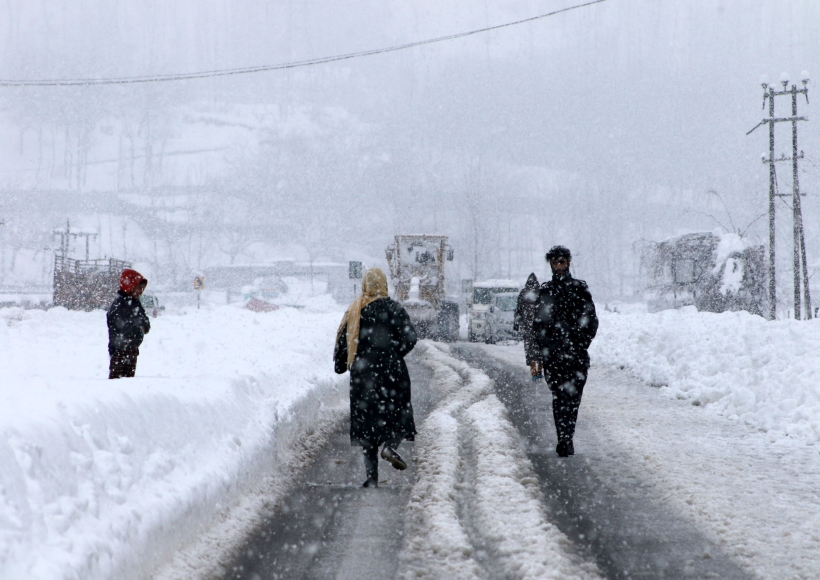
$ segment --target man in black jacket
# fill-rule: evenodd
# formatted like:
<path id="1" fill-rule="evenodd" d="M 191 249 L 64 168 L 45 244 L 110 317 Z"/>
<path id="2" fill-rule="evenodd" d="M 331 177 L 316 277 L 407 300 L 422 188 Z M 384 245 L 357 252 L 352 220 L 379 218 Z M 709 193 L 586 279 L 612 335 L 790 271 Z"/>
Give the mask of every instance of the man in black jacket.
<path id="1" fill-rule="evenodd" d="M 110 366 L 109 379 L 115 379 L 134 376 L 140 347 L 144 336 L 150 329 L 150 321 L 139 299 L 147 284 L 147 280 L 135 270 L 124 269 L 120 277 L 120 289 L 116 298 L 109 309 L 107 315 L 107 321 L 109 336 L 108 350 L 110 357 Z"/>
<path id="2" fill-rule="evenodd" d="M 587 350 L 597 331 L 598 323 L 595 307 L 586 283 L 573 278 L 569 271 L 572 253 L 564 246 L 555 246 L 545 255 L 553 274 L 552 279 L 541 286 L 538 307 L 533 322 L 533 331 L 541 350 L 546 379 L 552 393 L 554 418 L 558 439 L 556 451 L 561 458 L 574 454 L 573 440 L 578 412 L 590 362 Z"/>

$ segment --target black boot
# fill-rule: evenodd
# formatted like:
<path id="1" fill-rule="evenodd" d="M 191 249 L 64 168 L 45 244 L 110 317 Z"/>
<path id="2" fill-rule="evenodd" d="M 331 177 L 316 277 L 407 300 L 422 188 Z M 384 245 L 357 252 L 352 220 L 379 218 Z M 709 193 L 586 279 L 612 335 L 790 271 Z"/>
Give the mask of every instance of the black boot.
<path id="1" fill-rule="evenodd" d="M 406 463 L 397 452 L 394 448 L 385 444 L 381 452 L 381 457 L 390 463 L 395 469 L 400 470 L 404 470 L 408 467 Z"/>
<path id="2" fill-rule="evenodd" d="M 378 487 L 378 445 L 369 445 L 367 446 L 363 446 L 363 454 L 365 467 L 367 478 L 363 485 L 364 488 Z"/>
<path id="3" fill-rule="evenodd" d="M 569 440 L 560 440 L 556 448 L 556 453 L 561 457 L 566 457 L 574 455 L 574 449 L 573 442 L 570 438 Z"/>

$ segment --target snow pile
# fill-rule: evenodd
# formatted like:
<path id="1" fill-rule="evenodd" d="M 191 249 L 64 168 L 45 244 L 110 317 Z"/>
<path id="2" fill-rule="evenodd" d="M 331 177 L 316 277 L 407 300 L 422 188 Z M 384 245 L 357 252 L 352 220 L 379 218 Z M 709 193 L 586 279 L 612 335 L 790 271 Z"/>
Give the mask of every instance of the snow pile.
<path id="1" fill-rule="evenodd" d="M 721 266 L 726 260 L 735 255 L 741 254 L 748 248 L 752 246 L 751 242 L 747 239 L 742 237 L 736 233 L 724 231 L 718 227 L 713 233 L 719 237 L 718 246 L 717 244 L 715 261 L 716 265 L 713 273 L 717 274 Z"/>
<path id="2" fill-rule="evenodd" d="M 707 313 L 688 307 L 653 314 L 631 311 L 625 314 L 602 312 L 599 333 L 590 350 L 593 362 L 628 367 L 648 383 L 661 387 L 663 395 L 687 400 L 732 419 L 739 419 L 769 434 L 772 439 L 788 436 L 810 443 L 820 442 L 820 321 L 768 321 L 745 312 Z"/>
<path id="3" fill-rule="evenodd" d="M 507 417 L 506 409 L 493 393 L 493 383 L 485 374 L 453 359 L 428 343 L 422 346 L 425 350 L 425 364 L 432 366 L 434 387 L 445 395 L 442 404 L 423 422 L 417 442 L 418 469 L 407 512 L 405 549 L 401 557 L 401 577 L 471 579 L 487 577 L 522 578 L 599 578 L 596 566 L 583 561 L 573 553 L 566 537 L 547 520 L 539 494 L 538 482 L 522 448 L 519 436 Z"/>
<path id="4" fill-rule="evenodd" d="M 228 514 L 236 501 L 276 469 L 280 488 L 285 485 L 294 449 L 323 422 L 338 420 L 346 395 L 345 382 L 334 375 L 330 360 L 340 312 L 285 309 L 259 314 L 228 306 L 152 319 L 152 329 L 141 349 L 136 378 L 107 381 L 107 335 L 104 312 L 0 310 L 0 502 L 0 577 L 5 579 L 114 578 L 125 579 L 147 577 L 188 542 Z"/>
<path id="5" fill-rule="evenodd" d="M 750 241 L 736 233 L 726 232 L 718 228 L 714 233 L 720 238 L 716 250 L 715 266 L 712 273 L 718 276 L 723 268 L 721 280 L 720 293 L 725 295 L 737 292 L 741 289 L 744 275 L 744 261 L 741 257 L 744 251 L 753 245 Z"/>

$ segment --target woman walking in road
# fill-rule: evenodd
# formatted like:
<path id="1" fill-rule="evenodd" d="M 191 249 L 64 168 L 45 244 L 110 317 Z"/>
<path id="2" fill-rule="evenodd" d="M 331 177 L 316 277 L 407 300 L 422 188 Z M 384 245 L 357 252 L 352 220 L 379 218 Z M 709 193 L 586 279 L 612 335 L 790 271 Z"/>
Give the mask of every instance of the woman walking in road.
<path id="1" fill-rule="evenodd" d="M 362 294 L 355 299 L 346 312 L 338 329 L 334 357 L 336 373 L 341 374 L 350 369 L 350 430 L 351 444 L 362 446 L 367 479 L 363 487 L 378 487 L 378 452 L 381 445 L 381 457 L 402 471 L 408 466 L 395 450 L 403 439 L 412 441 L 416 432 L 411 401 L 411 386 L 409 374 L 403 358 L 413 349 L 417 341 L 416 332 L 404 308 L 397 302 L 389 298 L 385 274 L 377 267 L 366 271 L 362 281 Z"/>

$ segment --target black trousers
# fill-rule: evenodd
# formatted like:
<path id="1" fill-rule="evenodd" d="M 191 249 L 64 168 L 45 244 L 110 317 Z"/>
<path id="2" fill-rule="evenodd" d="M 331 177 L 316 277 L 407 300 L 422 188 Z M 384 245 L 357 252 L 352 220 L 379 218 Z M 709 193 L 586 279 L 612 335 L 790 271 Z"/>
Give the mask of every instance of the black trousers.
<path id="1" fill-rule="evenodd" d="M 382 443 L 396 450 L 401 442 L 401 438 L 398 437 L 384 442 L 378 441 L 365 441 L 362 444 L 366 474 L 368 479 L 378 480 L 378 456 L 379 448 Z"/>
<path id="2" fill-rule="evenodd" d="M 534 362 L 542 362 L 542 356 L 540 348 L 535 338 L 530 338 L 525 334 L 524 338 L 525 360 L 526 364 L 530 365 Z"/>
<path id="3" fill-rule="evenodd" d="M 558 441 L 571 441 L 574 436 L 578 413 L 585 384 L 587 379 L 588 367 L 583 365 L 552 364 L 548 362 L 545 369 L 546 379 L 552 394 L 553 412 Z"/>
<path id="4" fill-rule="evenodd" d="M 134 377 L 136 368 L 137 360 L 139 353 L 138 347 L 131 346 L 117 351 L 110 355 L 109 379 L 114 379 L 130 377 Z"/>

